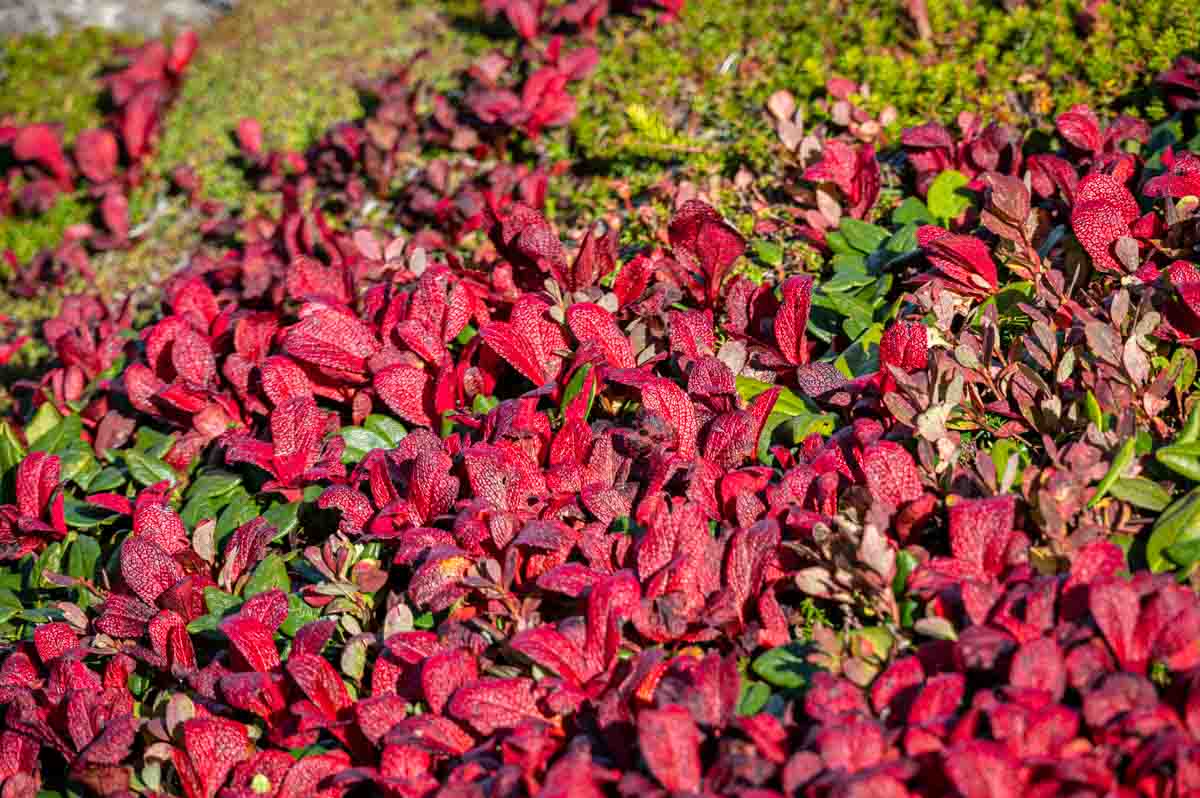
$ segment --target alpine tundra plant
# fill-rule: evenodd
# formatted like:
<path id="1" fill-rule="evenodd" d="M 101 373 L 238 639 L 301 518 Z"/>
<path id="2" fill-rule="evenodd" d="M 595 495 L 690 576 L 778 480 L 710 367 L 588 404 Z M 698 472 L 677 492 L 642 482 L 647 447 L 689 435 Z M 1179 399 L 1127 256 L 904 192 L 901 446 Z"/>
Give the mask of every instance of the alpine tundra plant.
<path id="1" fill-rule="evenodd" d="M 840 132 L 803 133 L 795 99 L 781 88 L 762 115 L 780 134 L 778 191 L 758 194 L 738 176 L 709 186 L 667 181 L 668 222 L 657 225 L 653 197 L 626 198 L 626 209 L 566 236 L 550 220 L 556 182 L 571 176 L 539 146 L 578 112 L 572 92 L 597 64 L 596 32 L 612 10 L 688 21 L 681 3 L 485 1 L 484 10 L 521 40 L 474 63 L 457 93 L 440 94 L 402 69 L 372 84 L 369 114 L 333 127 L 307 152 L 271 150 L 256 119 L 230 120 L 247 178 L 278 205 L 233 209 L 208 198 L 194 171 L 173 173 L 205 242 L 158 290 L 152 307 L 75 295 L 33 334 L 50 355 L 17 387 L 0 434 L 0 794 L 213 798 L 730 795 L 744 798 L 1200 796 L 1200 403 L 1194 390 L 1200 341 L 1200 72 L 1186 56 L 1156 82 L 1174 116 L 1150 120 L 1077 106 L 1036 130 L 963 115 L 952 128 L 930 121 L 889 140 L 866 112 Z M 4 212 L 36 212 L 84 179 L 100 220 L 11 274 L 9 292 L 35 293 L 97 252 L 130 244 L 127 198 L 197 43 L 190 35 L 140 48 L 108 81 L 114 119 L 65 145 L 54 129 L 36 124 L 0 130 L 12 166 L 0 196 Z M 730 185 L 752 197 L 753 223 L 728 215 Z M 857 87 L 836 77 L 827 94 L 848 104 Z M 4 361 L 27 345 L 12 323 Z M 650 230 L 640 242 L 622 234 L 622 221 Z"/>

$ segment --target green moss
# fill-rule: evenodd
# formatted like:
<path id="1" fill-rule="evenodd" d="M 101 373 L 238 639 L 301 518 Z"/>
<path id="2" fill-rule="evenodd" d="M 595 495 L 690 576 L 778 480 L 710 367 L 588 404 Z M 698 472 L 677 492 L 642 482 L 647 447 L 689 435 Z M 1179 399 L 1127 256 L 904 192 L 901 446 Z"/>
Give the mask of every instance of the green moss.
<path id="1" fill-rule="evenodd" d="M 307 3 L 302 0 L 264 0 L 242 5 L 207 32 L 183 88 L 164 125 L 164 133 L 155 163 L 162 174 L 183 162 L 194 166 L 204 181 L 207 196 L 241 205 L 248 192 L 236 160 L 237 150 L 231 135 L 240 117 L 254 117 L 262 124 L 267 148 L 305 149 L 333 124 L 362 115 L 362 108 L 355 81 L 376 77 L 390 66 L 401 64 L 423 47 L 434 51 L 422 64 L 425 77 L 446 75 L 479 48 L 463 47 L 441 17 L 426 4 L 413 2 L 399 6 L 394 0 L 365 0 L 347 8 Z"/>
<path id="2" fill-rule="evenodd" d="M 603 55 L 597 75 L 582 93 L 580 113 L 572 128 L 579 154 L 604 170 L 628 166 L 633 173 L 653 162 L 681 162 L 693 167 L 731 171 L 744 162 L 761 173 L 775 170 L 775 137 L 761 109 L 774 90 L 789 89 L 801 102 L 820 98 L 827 78 L 841 76 L 869 84 L 870 94 L 855 102 L 873 113 L 894 105 L 900 117 L 888 132 L 893 141 L 901 127 L 933 119 L 949 122 L 962 110 L 978 111 L 988 118 L 1045 124 L 1050 116 L 1082 101 L 1101 109 L 1137 111 L 1149 101 L 1145 91 L 1154 75 L 1200 38 L 1200 6 L 1153 0 L 1137 4 L 1104 4 L 1091 36 L 1084 37 L 1075 21 L 1079 3 L 1030 2 L 1009 14 L 997 4 L 949 0 L 928 0 L 934 40 L 917 42 L 901 4 L 850 0 L 782 4 L 761 0 L 732 4 L 719 0 L 689 0 L 682 24 L 666 26 L 616 20 L 599 46 Z M 640 120 L 663 120 L 668 128 L 648 137 Z M 810 102 L 804 110 L 808 124 L 825 119 L 822 110 Z M 655 146 L 666 137 L 672 147 Z"/>
<path id="3" fill-rule="evenodd" d="M 63 124 L 67 140 L 71 140 L 79 131 L 102 124 L 103 116 L 100 100 L 103 87 L 94 79 L 107 66 L 112 64 L 118 47 L 135 45 L 136 37 L 92 29 L 65 32 L 54 37 L 37 34 L 13 37 L 0 41 L 0 118 L 11 115 L 18 123 L 47 122 Z"/>
<path id="4" fill-rule="evenodd" d="M 41 250 L 54 247 L 61 242 L 63 233 L 69 226 L 88 220 L 91 206 L 78 195 L 60 195 L 58 201 L 47 213 L 34 217 L 15 216 L 11 217 L 0 217 L 0 253 L 10 249 L 23 264 Z"/>

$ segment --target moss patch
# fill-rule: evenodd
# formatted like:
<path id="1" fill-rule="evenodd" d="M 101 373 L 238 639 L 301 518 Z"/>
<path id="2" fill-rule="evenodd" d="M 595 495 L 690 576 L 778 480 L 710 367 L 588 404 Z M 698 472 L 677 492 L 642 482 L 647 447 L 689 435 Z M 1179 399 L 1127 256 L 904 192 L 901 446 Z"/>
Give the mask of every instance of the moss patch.
<path id="1" fill-rule="evenodd" d="M 745 162 L 757 171 L 770 171 L 774 164 L 774 136 L 761 109 L 774 90 L 789 89 L 801 102 L 822 96 L 826 79 L 839 75 L 870 86 L 870 96 L 855 98 L 858 105 L 874 113 L 891 104 L 900 114 L 889 132 L 893 140 L 902 127 L 933 119 L 950 122 L 961 110 L 980 112 L 987 118 L 1038 123 L 1076 103 L 1087 102 L 1100 109 L 1140 110 L 1150 101 L 1145 91 L 1154 75 L 1200 38 L 1200 7 L 1157 0 L 1136 4 L 1104 4 L 1090 36 L 1075 23 L 1080 3 L 1028 2 L 1009 14 L 999 4 L 948 0 L 928 0 L 934 39 L 919 42 L 901 4 L 854 1 L 778 3 L 761 0 L 732 4 L 719 0 L 690 0 L 681 25 L 647 25 L 624 19 L 611 26 L 598 74 L 581 96 L 580 114 L 573 127 L 579 153 L 599 170 L 644 173 L 646 161 L 685 162 L 694 167 L 732 169 Z M 808 123 L 824 120 L 822 111 L 810 104 L 805 110 Z"/>
<path id="2" fill-rule="evenodd" d="M 92 29 L 67 31 L 55 37 L 36 34 L 0 40 L 0 118 L 10 116 L 19 123 L 46 122 L 62 124 L 68 141 L 79 132 L 103 123 L 103 113 L 99 103 L 100 86 L 95 79 L 107 67 L 112 65 L 118 48 L 137 44 L 136 37 Z"/>
<path id="3" fill-rule="evenodd" d="M 239 118 L 250 116 L 262 122 L 267 148 L 304 149 L 333 124 L 362 115 L 362 106 L 354 85 L 408 59 L 424 46 L 435 51 L 422 67 L 444 74 L 465 63 L 471 51 L 452 42 L 453 33 L 432 7 L 423 3 L 399 4 L 394 0 L 366 0 L 349 5 L 288 0 L 266 0 L 242 5 L 207 32 L 182 91 L 164 123 L 165 132 L 155 162 L 163 172 L 185 162 L 195 167 L 204 181 L 207 196 L 240 205 L 247 189 L 234 159 L 237 151 L 231 134 Z"/>
<path id="4" fill-rule="evenodd" d="M 604 24 L 597 43 L 602 57 L 596 74 L 577 87 L 579 114 L 570 127 L 518 146 L 531 157 L 574 162 L 574 177 L 553 181 L 550 214 L 564 230 L 614 211 L 632 197 L 652 220 L 669 215 L 667 198 L 647 190 L 664 179 L 702 181 L 715 174 L 731 175 L 744 164 L 768 182 L 781 172 L 775 136 L 761 108 L 774 90 L 787 88 L 804 104 L 807 125 L 824 120 L 817 101 L 828 78 L 839 75 L 870 84 L 870 94 L 855 102 L 874 113 L 891 104 L 899 117 L 887 134 L 893 142 L 903 126 L 934 118 L 950 122 L 960 110 L 1047 126 L 1054 114 L 1080 101 L 1106 111 L 1159 112 L 1146 89 L 1155 74 L 1200 38 L 1200 6 L 1156 0 L 1135 4 L 1104 3 L 1090 36 L 1075 23 L 1080 2 L 1030 0 L 1010 15 L 998 3 L 928 0 L 934 38 L 918 42 L 901 4 L 848 0 L 794 2 L 689 0 L 682 23 L 664 26 L 616 16 Z M 236 206 L 259 201 L 235 161 L 236 148 L 231 135 L 239 117 L 253 116 L 262 123 L 269 148 L 304 149 L 333 124 L 363 112 L 355 81 L 377 75 L 425 47 L 432 51 L 417 73 L 457 98 L 454 72 L 491 47 L 515 52 L 520 45 L 505 20 L 486 20 L 479 0 L 322 2 L 258 0 L 244 3 L 202 34 L 202 46 L 168 118 L 150 172 L 161 179 L 182 162 L 193 166 L 204 181 L 206 194 Z M 69 136 L 102 120 L 96 75 L 130 39 L 90 30 L 54 37 L 24 37 L 3 43 L 0 116 L 62 122 Z M 131 251 L 98 257 L 99 285 L 117 295 L 172 271 L 197 240 L 186 207 L 165 195 L 163 180 L 152 180 L 132 198 L 135 224 L 144 222 L 149 209 L 158 209 L 145 240 Z M 0 219 L 0 248 L 12 248 L 23 261 L 58 241 L 65 226 L 85 219 L 89 210 L 78 198 L 66 197 L 44 219 Z M 52 313 L 60 299 L 52 295 L 29 303 L 0 299 L 0 313 L 32 319 Z M 649 242 L 656 228 L 631 217 L 622 239 L 628 244 Z M 739 197 L 716 196 L 723 209 L 747 229 L 752 223 Z"/>

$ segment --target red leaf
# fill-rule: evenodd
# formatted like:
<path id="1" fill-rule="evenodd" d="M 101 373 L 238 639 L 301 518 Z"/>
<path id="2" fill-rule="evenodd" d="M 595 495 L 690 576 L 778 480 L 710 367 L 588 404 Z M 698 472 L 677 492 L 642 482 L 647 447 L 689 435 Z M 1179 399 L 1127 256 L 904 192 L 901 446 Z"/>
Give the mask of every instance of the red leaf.
<path id="1" fill-rule="evenodd" d="M 1039 638 L 1022 645 L 1014 656 L 1008 681 L 1015 686 L 1048 691 L 1056 702 L 1061 700 L 1066 687 L 1067 674 L 1064 657 L 1056 642 L 1051 638 Z"/>
<path id="2" fill-rule="evenodd" d="M 894 322 L 886 328 L 880 340 L 879 349 L 880 372 L 886 375 L 888 365 L 895 365 L 906 372 L 923 371 L 927 366 L 928 354 L 927 331 L 925 325 L 919 322 L 901 322 Z"/>
<path id="3" fill-rule="evenodd" d="M 366 361 L 379 350 L 380 344 L 370 326 L 345 312 L 326 306 L 309 304 L 301 310 L 302 320 L 286 329 L 281 350 L 299 361 L 311 364 L 334 376 L 353 381 L 362 380 L 366 369 Z"/>
<path id="4" fill-rule="evenodd" d="M 35 124 L 23 127 L 12 142 L 12 153 L 17 160 L 35 162 L 47 170 L 58 182 L 61 188 L 68 191 L 71 187 L 71 170 L 63 151 L 59 135 L 54 127 L 44 124 Z"/>
<path id="5" fill-rule="evenodd" d="M 435 654 L 424 662 L 421 671 L 421 683 L 426 702 L 434 714 L 442 714 L 453 693 L 461 686 L 475 681 L 478 677 L 477 663 L 474 656 L 465 649 L 460 648 Z"/>
<path id="6" fill-rule="evenodd" d="M 238 123 L 236 133 L 239 146 L 244 155 L 252 159 L 259 159 L 263 154 L 263 133 L 261 125 L 255 118 L 243 118 Z"/>
<path id="7" fill-rule="evenodd" d="M 119 146 L 116 138 L 111 131 L 102 128 L 85 130 L 77 136 L 74 146 L 75 160 L 82 174 L 90 181 L 98 184 L 107 182 L 115 176 L 119 157 Z"/>
<path id="8" fill-rule="evenodd" d="M 34 633 L 34 643 L 39 657 L 43 664 L 47 664 L 59 656 L 74 648 L 78 643 L 78 637 L 69 624 L 62 622 L 53 622 L 38 626 Z"/>
<path id="9" fill-rule="evenodd" d="M 647 709 L 638 714 L 637 723 L 638 743 L 647 767 L 663 787 L 672 793 L 696 792 L 700 789 L 702 774 L 700 754 L 701 733 L 686 708 L 678 705 L 669 705 L 660 709 Z"/>
<path id="10" fill-rule="evenodd" d="M 342 680 L 329 662 L 319 656 L 312 654 L 294 654 L 289 657 L 285 667 L 288 673 L 300 689 L 325 717 L 330 720 L 335 720 L 340 711 L 352 705 L 352 701 Z"/>
<path id="11" fill-rule="evenodd" d="M 745 241 L 737 230 L 730 225 L 710 206 L 700 200 L 688 200 L 676 211 L 670 222 L 668 230 L 671 246 L 678 254 L 683 256 L 698 268 L 704 278 L 705 290 L 701 296 L 709 307 L 717 307 L 721 288 L 728 270 L 745 249 Z"/>
<path id="12" fill-rule="evenodd" d="M 1103 147 L 1103 137 L 1099 122 L 1094 112 L 1086 105 L 1075 105 L 1069 111 L 1058 116 L 1055 123 L 1060 134 L 1068 143 L 1077 148 L 1093 154 L 1100 152 Z"/>
<path id="13" fill-rule="evenodd" d="M 516 370 L 539 387 L 556 379 L 561 368 L 562 358 L 555 352 L 567 349 L 567 343 L 560 326 L 549 319 L 546 315 L 549 305 L 531 294 L 525 294 L 513 305 L 509 322 L 492 322 L 483 326 L 479 334 L 486 344 Z"/>
<path id="14" fill-rule="evenodd" d="M 860 458 L 860 463 L 872 496 L 895 507 L 918 498 L 922 495 L 923 490 L 917 466 L 911 455 L 900 444 L 890 441 L 878 441 L 865 449 Z"/>
<path id="15" fill-rule="evenodd" d="M 280 661 L 271 630 L 258 619 L 240 613 L 222 620 L 219 628 L 229 640 L 240 660 L 239 664 L 257 672 L 269 672 L 280 666 Z"/>
<path id="16" fill-rule="evenodd" d="M 634 368 L 636 364 L 630 343 L 617 325 L 616 321 L 608 311 L 598 305 L 590 303 L 577 303 L 568 308 L 566 315 L 567 322 L 572 332 L 581 344 L 593 344 L 603 353 L 608 364 L 616 368 Z"/>
<path id="17" fill-rule="evenodd" d="M 642 401 L 646 410 L 665 420 L 675 430 L 675 447 L 680 456 L 690 458 L 695 455 L 698 431 L 698 423 L 694 407 L 686 392 L 672 381 L 664 378 L 656 378 L 642 387 Z"/>
<path id="18" fill-rule="evenodd" d="M 41 517 L 59 483 L 61 462 L 59 457 L 44 452 L 36 451 L 31 453 L 22 460 L 16 471 L 16 490 L 17 508 L 22 516 L 36 519 Z"/>
<path id="19" fill-rule="evenodd" d="M 806 339 L 806 329 L 810 311 L 813 280 L 809 275 L 796 275 L 786 280 L 781 287 L 783 299 L 775 320 L 774 333 L 780 350 L 787 362 L 796 365 L 806 364 L 809 360 L 809 353 Z"/>
<path id="20" fill-rule="evenodd" d="M 527 718 L 541 718 L 534 696 L 532 680 L 524 678 L 484 678 L 460 688 L 455 692 L 448 709 L 450 715 L 467 723 L 481 735 L 490 735 L 498 730 L 515 726 Z"/>
<path id="21" fill-rule="evenodd" d="M 1019 798 L 1023 793 L 1023 780 L 1019 764 L 1003 744 L 982 740 L 972 740 L 961 743 L 946 751 L 943 758 L 943 765 L 950 780 L 963 798 Z"/>
<path id="22" fill-rule="evenodd" d="M 169 554 L 147 539 L 136 535 L 126 539 L 121 548 L 120 564 L 122 575 L 127 585 L 141 598 L 149 604 L 154 604 L 159 595 L 183 578 L 184 573 L 181 567 Z"/>
<path id="23" fill-rule="evenodd" d="M 992 295 L 998 290 L 998 277 L 996 267 L 988 247 L 984 242 L 973 236 L 950 233 L 940 227 L 926 225 L 918 228 L 918 242 L 937 271 L 951 282 L 950 289 L 964 294 L 984 298 Z"/>
<path id="24" fill-rule="evenodd" d="M 176 75 L 181 75 L 186 69 L 199 46 L 198 34 L 191 30 L 184 30 L 172 42 L 166 64 L 168 70 Z"/>
<path id="25" fill-rule="evenodd" d="M 1124 669 L 1138 673 L 1144 673 L 1149 657 L 1147 642 L 1139 637 L 1140 598 L 1137 592 L 1127 581 L 1116 579 L 1104 583 L 1092 585 L 1089 594 L 1089 607 L 1093 618 Z"/>
<path id="26" fill-rule="evenodd" d="M 955 557 L 980 567 L 985 572 L 997 577 L 1004 569 L 1006 551 L 1013 533 L 1015 509 L 1015 498 L 1011 494 L 985 499 L 959 500 L 952 505 L 949 512 L 949 532 L 951 547 Z"/>
<path id="27" fill-rule="evenodd" d="M 209 717 L 191 719 L 184 722 L 182 733 L 182 748 L 172 749 L 172 756 L 186 795 L 190 798 L 213 798 L 224 783 L 233 767 L 248 756 L 249 739 L 244 725 L 231 720 Z"/>
<path id="28" fill-rule="evenodd" d="M 410 423 L 428 427 L 432 427 L 433 421 L 429 412 L 432 381 L 430 373 L 420 368 L 404 364 L 398 364 L 385 368 L 374 376 L 373 384 L 378 395 L 391 410 Z"/>
<path id="29" fill-rule="evenodd" d="M 540 666 L 555 673 L 562 678 L 573 685 L 580 686 L 585 677 L 589 675 L 583 655 L 574 642 L 549 625 L 543 625 L 522 631 L 512 638 L 509 644 L 511 648 L 532 660 Z"/>
<path id="30" fill-rule="evenodd" d="M 1126 270 L 1114 257 L 1111 251 L 1113 245 L 1118 239 L 1130 235 L 1130 224 L 1139 216 L 1137 202 L 1122 182 L 1113 176 L 1102 173 L 1093 173 L 1082 179 L 1076 189 L 1071 216 L 1071 224 L 1077 238 L 1099 269 L 1112 273 L 1122 273 Z"/>

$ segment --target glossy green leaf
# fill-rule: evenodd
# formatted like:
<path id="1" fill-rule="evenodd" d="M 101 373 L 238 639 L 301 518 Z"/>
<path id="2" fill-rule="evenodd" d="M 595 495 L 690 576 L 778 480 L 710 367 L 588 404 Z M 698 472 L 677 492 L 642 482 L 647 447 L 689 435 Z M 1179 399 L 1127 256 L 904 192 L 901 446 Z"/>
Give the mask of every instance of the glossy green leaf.
<path id="1" fill-rule="evenodd" d="M 1144 477 L 1130 477 L 1116 480 L 1112 485 L 1109 492 L 1118 499 L 1143 509 L 1155 512 L 1160 512 L 1170 504 L 1171 494 L 1158 483 Z"/>
<path id="2" fill-rule="evenodd" d="M 751 666 L 755 674 L 768 683 L 781 689 L 792 690 L 805 686 L 815 669 L 807 660 L 804 645 L 797 643 L 792 643 L 787 645 L 774 648 L 756 657 Z"/>
<path id="3" fill-rule="evenodd" d="M 145 487 L 152 486 L 164 480 L 174 485 L 177 481 L 177 477 L 173 469 L 159 458 L 137 450 L 127 450 L 124 454 L 126 464 L 134 481 Z"/>
<path id="4" fill-rule="evenodd" d="M 837 231 L 842 234 L 850 247 L 861 253 L 868 254 L 873 252 L 881 246 L 889 237 L 888 231 L 882 227 L 847 216 L 842 218 Z"/>
<path id="5" fill-rule="evenodd" d="M 972 205 L 972 201 L 962 190 L 970 182 L 968 177 L 957 170 L 949 169 L 941 172 L 934 180 L 930 186 L 927 197 L 928 209 L 940 221 L 945 222 L 955 219 Z"/>
<path id="6" fill-rule="evenodd" d="M 275 553 L 271 553 L 260 562 L 244 587 L 242 593 L 244 598 L 248 598 L 262 592 L 276 588 L 282 590 L 285 594 L 290 592 L 291 586 L 285 562 L 281 556 Z"/>

